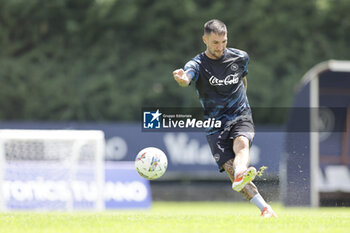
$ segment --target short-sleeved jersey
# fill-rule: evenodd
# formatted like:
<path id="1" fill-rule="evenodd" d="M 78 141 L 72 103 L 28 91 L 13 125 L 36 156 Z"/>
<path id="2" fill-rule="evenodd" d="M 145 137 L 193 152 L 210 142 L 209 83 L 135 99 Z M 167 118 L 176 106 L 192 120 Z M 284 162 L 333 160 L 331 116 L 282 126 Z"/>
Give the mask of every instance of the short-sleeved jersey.
<path id="1" fill-rule="evenodd" d="M 240 116 L 245 115 L 251 116 L 251 112 L 245 89 L 242 78 L 248 74 L 248 67 L 249 59 L 248 54 L 244 51 L 232 48 L 227 48 L 224 53 L 223 57 L 217 60 L 211 59 L 205 55 L 204 51 L 185 64 L 184 70 L 193 77 L 191 83 L 195 82 L 197 93 L 204 110 L 204 119 L 213 118 L 222 122 L 222 128 L 229 121 L 231 122 Z M 209 135 L 221 129 L 208 128 L 206 130 Z"/>

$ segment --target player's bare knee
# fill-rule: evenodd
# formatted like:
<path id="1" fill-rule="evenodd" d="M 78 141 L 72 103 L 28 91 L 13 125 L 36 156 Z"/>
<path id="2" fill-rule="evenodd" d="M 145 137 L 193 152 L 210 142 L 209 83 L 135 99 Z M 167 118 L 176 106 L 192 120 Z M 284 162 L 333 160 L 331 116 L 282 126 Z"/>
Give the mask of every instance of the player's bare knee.
<path id="1" fill-rule="evenodd" d="M 233 144 L 233 151 L 236 153 L 243 150 L 249 150 L 249 140 L 244 136 L 239 136 L 235 138 Z"/>

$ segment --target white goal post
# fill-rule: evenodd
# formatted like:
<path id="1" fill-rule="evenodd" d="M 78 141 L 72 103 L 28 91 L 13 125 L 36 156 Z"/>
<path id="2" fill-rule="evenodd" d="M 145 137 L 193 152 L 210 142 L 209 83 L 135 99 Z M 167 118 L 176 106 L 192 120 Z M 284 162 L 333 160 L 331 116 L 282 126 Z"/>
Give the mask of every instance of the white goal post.
<path id="1" fill-rule="evenodd" d="M 13 209 L 29 208 L 46 209 L 46 205 L 52 205 L 47 207 L 49 209 L 64 209 L 68 210 L 89 208 L 102 211 L 105 207 L 104 202 L 103 188 L 105 180 L 104 173 L 104 158 L 105 140 L 104 133 L 99 130 L 17 130 L 8 129 L 0 131 L 0 210 Z"/>

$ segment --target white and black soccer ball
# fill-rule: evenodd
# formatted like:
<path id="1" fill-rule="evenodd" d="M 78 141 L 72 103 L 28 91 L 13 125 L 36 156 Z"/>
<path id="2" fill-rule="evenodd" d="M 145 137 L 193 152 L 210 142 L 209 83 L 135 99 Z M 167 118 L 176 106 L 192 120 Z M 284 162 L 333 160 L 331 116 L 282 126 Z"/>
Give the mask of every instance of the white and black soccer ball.
<path id="1" fill-rule="evenodd" d="M 159 178 L 164 174 L 166 170 L 168 165 L 168 161 L 166 156 L 164 152 L 161 150 L 157 148 L 153 147 L 147 147 L 140 151 L 136 157 L 135 162 L 135 167 L 137 171 L 142 177 L 147 179 L 150 180 L 154 180 Z"/>

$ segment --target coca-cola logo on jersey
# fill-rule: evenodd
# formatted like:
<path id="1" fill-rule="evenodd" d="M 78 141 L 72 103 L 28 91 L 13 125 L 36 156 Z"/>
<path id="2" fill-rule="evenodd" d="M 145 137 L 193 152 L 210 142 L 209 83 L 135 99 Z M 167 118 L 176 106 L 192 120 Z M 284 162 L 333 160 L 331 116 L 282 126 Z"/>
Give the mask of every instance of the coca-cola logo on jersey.
<path id="1" fill-rule="evenodd" d="M 209 78 L 209 83 L 213 86 L 215 86 L 230 85 L 237 84 L 239 82 L 239 78 L 238 75 L 231 75 L 233 74 L 226 76 L 225 79 L 221 80 L 215 77 L 216 76 L 211 76 L 210 80 Z"/>

